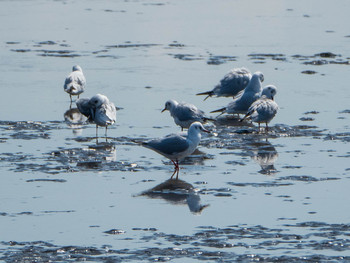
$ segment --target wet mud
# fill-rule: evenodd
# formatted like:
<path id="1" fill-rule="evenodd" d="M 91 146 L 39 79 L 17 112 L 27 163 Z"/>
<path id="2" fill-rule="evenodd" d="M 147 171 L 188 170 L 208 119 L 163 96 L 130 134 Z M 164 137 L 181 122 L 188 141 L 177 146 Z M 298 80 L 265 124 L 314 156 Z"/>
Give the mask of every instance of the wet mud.
<path id="1" fill-rule="evenodd" d="M 349 256 L 327 256 L 317 253 L 323 250 L 334 251 L 335 253 L 348 250 L 350 246 L 350 241 L 343 237 L 349 235 L 350 226 L 346 224 L 329 224 L 322 222 L 312 221 L 294 224 L 285 224 L 283 229 L 265 227 L 261 225 L 252 226 L 234 225 L 221 228 L 202 226 L 192 235 L 178 235 L 163 233 L 154 228 L 148 229 L 134 228 L 132 232 L 143 232 L 139 240 L 124 237 L 129 234 L 122 230 L 116 229 L 105 231 L 106 235 L 112 235 L 131 243 L 139 241 L 151 244 L 147 249 L 114 249 L 107 245 L 102 247 L 58 246 L 51 243 L 39 241 L 35 242 L 2 242 L 2 246 L 9 247 L 0 258 L 7 262 L 46 262 L 50 261 L 59 262 L 76 261 L 109 262 L 147 262 L 151 261 L 170 262 L 176 259 L 186 259 L 199 260 L 204 262 L 225 261 L 254 262 L 258 261 L 267 262 L 334 262 L 350 260 Z M 242 254 L 234 252 L 239 249 L 260 250 L 268 251 L 276 255 Z M 293 256 L 293 251 L 301 251 L 310 249 L 314 254 L 301 257 Z M 296 233 L 306 228 L 310 231 L 307 235 Z M 159 246 L 152 246 L 152 242 L 157 242 Z"/>

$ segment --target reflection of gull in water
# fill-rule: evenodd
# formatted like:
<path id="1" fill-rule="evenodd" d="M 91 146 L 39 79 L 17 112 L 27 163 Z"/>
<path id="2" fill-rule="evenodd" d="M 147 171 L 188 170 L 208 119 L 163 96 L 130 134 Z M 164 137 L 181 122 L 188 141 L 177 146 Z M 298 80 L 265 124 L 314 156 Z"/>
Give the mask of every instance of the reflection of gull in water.
<path id="1" fill-rule="evenodd" d="M 233 114 L 245 114 L 250 106 L 253 102 L 260 98 L 262 91 L 261 83 L 264 78 L 263 74 L 261 72 L 257 72 L 255 73 L 254 73 L 249 83 L 241 95 L 236 98 L 230 103 L 225 107 L 211 112 L 211 113 L 220 112 L 222 113 L 219 116 L 224 113 Z"/>
<path id="2" fill-rule="evenodd" d="M 161 198 L 173 204 L 187 204 L 191 212 L 195 214 L 200 214 L 204 209 L 210 205 L 202 205 L 199 194 L 196 191 L 192 185 L 182 180 L 178 179 L 168 179 L 168 180 L 156 186 L 151 189 L 146 191 L 141 194 L 143 196 L 147 196 L 151 198 Z"/>
<path id="3" fill-rule="evenodd" d="M 89 146 L 90 151 L 91 150 L 94 150 L 100 153 L 101 154 L 101 158 L 107 162 L 113 162 L 117 161 L 117 153 L 116 146 L 112 143 L 97 143 L 99 144 Z"/>
<path id="4" fill-rule="evenodd" d="M 205 100 L 209 97 L 214 96 L 214 95 L 218 97 L 231 97 L 235 96 L 242 90 L 247 86 L 252 76 L 250 72 L 250 71 L 245 68 L 234 68 L 221 79 L 219 84 L 215 86 L 213 90 L 201 93 L 195 94 L 198 95 L 207 95 L 207 97 L 203 100 Z"/>
<path id="5" fill-rule="evenodd" d="M 267 140 L 266 142 L 262 142 L 256 143 L 258 149 L 254 150 L 253 149 L 253 154 L 252 159 L 253 159 L 260 165 L 262 170 L 258 171 L 263 174 L 268 174 L 275 173 L 276 171 L 274 164 L 278 157 L 278 154 L 274 146 L 272 146 Z"/>
<path id="6" fill-rule="evenodd" d="M 81 126 L 81 124 L 85 123 L 87 119 L 84 115 L 82 115 L 78 109 L 79 108 L 71 108 L 65 112 L 64 115 L 65 122 L 67 123 L 69 127 L 73 128 L 73 133 L 76 135 L 81 135 L 82 131 Z"/>
<path id="7" fill-rule="evenodd" d="M 172 177 L 177 173 L 177 179 L 179 171 L 179 160 L 180 160 L 193 153 L 197 147 L 200 141 L 201 137 L 201 131 L 208 132 L 203 126 L 200 122 L 193 122 L 190 127 L 186 138 L 180 135 L 176 134 L 172 134 L 162 138 L 158 139 L 154 139 L 150 141 L 142 143 L 141 145 L 154 151 L 158 153 L 171 160 L 174 165 L 175 170 Z"/>
<path id="8" fill-rule="evenodd" d="M 273 119 L 277 112 L 278 108 L 279 108 L 277 104 L 274 100 L 274 96 L 276 95 L 277 91 L 276 87 L 272 85 L 269 85 L 264 88 L 261 98 L 254 102 L 249 108 L 246 115 L 240 120 L 242 121 L 246 119 L 250 119 L 254 122 L 257 122 L 259 126 L 259 132 L 260 130 L 260 123 L 266 123 L 266 131 L 268 131 L 268 123 Z"/>
<path id="9" fill-rule="evenodd" d="M 163 112 L 167 110 L 169 110 L 169 111 L 171 115 L 174 119 L 175 123 L 181 127 L 181 131 L 184 128 L 189 128 L 189 127 L 192 123 L 197 121 L 203 123 L 204 123 L 210 119 L 204 116 L 204 112 L 203 111 L 198 109 L 195 105 L 187 103 L 178 103 L 177 101 L 173 100 L 168 100 L 165 104 L 165 108 L 161 111 Z"/>
<path id="10" fill-rule="evenodd" d="M 70 95 L 70 99 L 72 103 L 72 96 L 78 96 L 78 99 L 80 94 L 84 92 L 85 87 L 86 83 L 86 80 L 81 68 L 79 65 L 74 65 L 72 71 L 66 78 L 64 84 L 64 90 Z"/>
<path id="11" fill-rule="evenodd" d="M 79 99 L 76 103 L 79 110 L 82 114 L 89 118 L 90 121 L 94 121 L 96 125 L 96 138 L 98 131 L 98 126 L 102 126 L 106 127 L 105 135 L 107 136 L 107 127 L 115 123 L 116 121 L 116 108 L 114 103 L 110 102 L 106 96 L 99 94 L 97 94 L 90 99 L 85 98 Z"/>

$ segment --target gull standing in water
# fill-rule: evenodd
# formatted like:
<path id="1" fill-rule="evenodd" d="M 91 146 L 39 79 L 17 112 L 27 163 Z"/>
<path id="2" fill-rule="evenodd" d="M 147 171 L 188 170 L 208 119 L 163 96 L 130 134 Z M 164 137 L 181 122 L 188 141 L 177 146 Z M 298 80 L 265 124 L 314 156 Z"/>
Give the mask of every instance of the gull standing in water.
<path id="1" fill-rule="evenodd" d="M 247 86 L 252 76 L 252 75 L 249 70 L 243 67 L 241 68 L 235 68 L 233 69 L 224 76 L 220 81 L 220 83 L 215 86 L 213 90 L 201 93 L 195 94 L 198 95 L 207 95 L 204 100 L 205 100 L 209 97 L 215 96 L 220 97 L 233 97 L 235 96 L 242 90 Z"/>
<path id="2" fill-rule="evenodd" d="M 107 137 L 107 129 L 109 125 L 113 125 L 116 121 L 116 108 L 114 103 L 110 102 L 108 98 L 105 95 L 97 94 L 90 99 L 85 98 L 77 100 L 76 104 L 80 112 L 87 117 L 91 121 L 95 122 L 96 126 L 96 138 L 98 134 L 98 126 L 102 126 L 106 127 L 105 134 Z"/>
<path id="3" fill-rule="evenodd" d="M 277 112 L 279 108 L 277 104 L 274 100 L 274 96 L 275 96 L 277 92 L 277 88 L 273 85 L 269 85 L 264 88 L 261 98 L 255 101 L 249 108 L 246 114 L 240 121 L 244 121 L 246 119 L 250 119 L 254 122 L 257 122 L 259 126 L 259 132 L 260 130 L 260 123 L 266 123 L 266 131 L 268 131 L 268 123 L 273 119 Z"/>
<path id="4" fill-rule="evenodd" d="M 177 134 L 172 134 L 162 138 L 158 139 L 154 139 L 150 141 L 142 143 L 141 145 L 154 151 L 158 153 L 171 160 L 174 165 L 175 170 L 171 177 L 171 178 L 177 173 L 176 179 L 178 178 L 179 168 L 179 160 L 180 160 L 193 153 L 196 149 L 200 141 L 201 137 L 201 131 L 209 133 L 203 126 L 200 122 L 195 122 L 191 124 L 188 130 L 188 133 L 186 138 Z"/>
<path id="5" fill-rule="evenodd" d="M 261 83 L 264 79 L 263 73 L 259 72 L 255 72 L 257 73 L 254 73 L 249 83 L 241 95 L 236 98 L 230 103 L 225 107 L 214 111 L 211 111 L 211 113 L 220 112 L 222 113 L 219 116 L 224 113 L 233 114 L 246 114 L 248 109 L 252 103 L 261 97 L 262 92 L 262 88 Z"/>
<path id="6" fill-rule="evenodd" d="M 79 95 L 84 92 L 85 87 L 86 83 L 86 80 L 81 68 L 79 65 L 74 65 L 72 71 L 66 78 L 64 84 L 64 91 L 67 92 L 70 96 L 71 104 L 72 102 L 72 96 L 78 96 L 78 100 L 79 99 Z"/>
<path id="7" fill-rule="evenodd" d="M 189 128 L 192 123 L 197 121 L 203 123 L 207 121 L 212 119 L 205 117 L 203 111 L 198 109 L 195 105 L 187 103 L 178 103 L 177 101 L 173 100 L 168 100 L 165 104 L 165 108 L 161 111 L 163 112 L 167 110 L 169 111 L 171 115 L 174 119 L 175 123 L 180 126 L 182 131 L 183 131 L 184 128 Z"/>

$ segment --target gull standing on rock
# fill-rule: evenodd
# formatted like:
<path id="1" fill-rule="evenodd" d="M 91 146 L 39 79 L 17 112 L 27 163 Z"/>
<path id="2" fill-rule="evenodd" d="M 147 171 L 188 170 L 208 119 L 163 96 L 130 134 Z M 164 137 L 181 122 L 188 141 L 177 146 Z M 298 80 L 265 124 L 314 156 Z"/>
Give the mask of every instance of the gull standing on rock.
<path id="1" fill-rule="evenodd" d="M 70 96 L 71 103 L 72 101 L 72 96 L 78 96 L 78 99 L 80 94 L 84 92 L 85 87 L 86 83 L 86 80 L 81 68 L 79 65 L 74 65 L 72 71 L 66 78 L 64 84 L 64 91 L 68 93 Z"/>
<path id="2" fill-rule="evenodd" d="M 174 165 L 175 170 L 171 177 L 171 178 L 177 173 L 176 179 L 178 178 L 179 168 L 179 160 L 180 160 L 193 153 L 196 149 L 201 139 L 201 131 L 209 133 L 203 126 L 200 122 L 195 122 L 191 124 L 188 130 L 187 136 L 186 138 L 177 134 L 172 134 L 162 138 L 158 139 L 154 139 L 150 141 L 142 143 L 141 145 L 154 151 L 158 153 L 171 160 Z"/>
<path id="3" fill-rule="evenodd" d="M 224 113 L 233 114 L 246 114 L 248 109 L 252 103 L 261 97 L 262 92 L 262 88 L 261 83 L 264 79 L 263 73 L 259 72 L 255 72 L 257 73 L 254 73 L 249 83 L 241 95 L 236 98 L 230 103 L 225 107 L 214 111 L 211 111 L 211 113 L 220 112 L 222 113 L 219 116 Z"/>
<path id="4" fill-rule="evenodd" d="M 197 121 L 203 123 L 211 119 L 204 116 L 204 112 L 203 111 L 198 109 L 195 105 L 187 103 L 178 103 L 177 101 L 173 100 L 168 100 L 165 104 L 165 108 L 161 111 L 163 112 L 167 110 L 169 111 L 171 115 L 174 119 L 175 123 L 180 126 L 182 131 L 185 128 L 189 128 L 192 123 Z"/>
<path id="5" fill-rule="evenodd" d="M 266 131 L 268 131 L 268 123 L 273 119 L 277 112 L 279 108 L 277 104 L 274 100 L 274 96 L 275 96 L 277 92 L 277 88 L 273 85 L 269 85 L 264 88 L 261 98 L 255 101 L 249 108 L 246 115 L 239 121 L 243 121 L 246 119 L 250 119 L 254 122 L 257 122 L 259 126 L 259 132 L 260 130 L 260 123 L 266 123 Z"/>
<path id="6" fill-rule="evenodd" d="M 207 97 L 203 100 L 205 100 L 209 97 L 214 96 L 214 95 L 218 97 L 233 97 L 235 96 L 242 90 L 247 86 L 252 76 L 252 75 L 249 70 L 243 67 L 241 68 L 234 68 L 221 79 L 219 84 L 216 85 L 213 90 L 201 93 L 195 94 L 198 95 L 207 95 Z"/>
<path id="7" fill-rule="evenodd" d="M 116 121 L 116 108 L 114 103 L 110 102 L 108 98 L 105 95 L 97 94 L 90 99 L 85 98 L 77 100 L 76 104 L 80 112 L 87 117 L 91 121 L 95 122 L 96 126 L 96 138 L 98 133 L 98 126 L 102 126 L 106 127 L 105 134 L 107 137 L 107 129 L 109 125 L 113 125 Z"/>

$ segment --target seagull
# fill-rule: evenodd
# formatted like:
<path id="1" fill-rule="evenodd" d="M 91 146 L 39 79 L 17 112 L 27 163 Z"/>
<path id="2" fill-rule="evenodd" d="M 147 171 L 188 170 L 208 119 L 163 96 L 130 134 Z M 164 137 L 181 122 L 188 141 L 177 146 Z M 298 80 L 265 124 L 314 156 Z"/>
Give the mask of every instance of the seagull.
<path id="1" fill-rule="evenodd" d="M 260 123 L 266 123 L 266 131 L 268 131 L 268 123 L 273 119 L 277 112 L 279 108 L 277 103 L 274 100 L 274 96 L 275 96 L 277 92 L 277 88 L 273 85 L 269 85 L 264 88 L 261 98 L 255 101 L 249 108 L 246 114 L 240 121 L 244 121 L 246 119 L 250 119 L 254 122 L 257 122 L 259 126 L 259 132 L 260 130 Z"/>
<path id="2" fill-rule="evenodd" d="M 222 113 L 219 116 L 224 113 L 235 114 L 245 114 L 252 103 L 261 97 L 262 91 L 261 82 L 263 81 L 264 77 L 262 73 L 260 72 L 255 72 L 252 77 L 249 83 L 241 95 L 236 98 L 230 103 L 225 107 L 214 111 L 211 111 L 211 113 L 220 112 Z"/>
<path id="3" fill-rule="evenodd" d="M 79 65 L 74 65 L 72 71 L 66 78 L 64 84 L 64 91 L 67 92 L 70 96 L 71 104 L 72 102 L 72 96 L 78 96 L 78 100 L 79 99 L 79 95 L 84 92 L 85 87 L 86 83 L 86 80 L 81 68 Z"/>
<path id="4" fill-rule="evenodd" d="M 189 128 L 192 123 L 197 121 L 203 123 L 207 121 L 212 119 L 205 117 L 203 111 L 198 109 L 195 105 L 187 103 L 178 103 L 177 101 L 173 100 L 168 100 L 165 104 L 165 108 L 161 111 L 163 112 L 167 110 L 169 111 L 171 115 L 174 119 L 175 123 L 180 126 L 182 131 L 183 131 L 184 128 Z"/>
<path id="5" fill-rule="evenodd" d="M 187 136 L 186 138 L 180 135 L 176 134 L 171 134 L 162 138 L 158 139 L 154 139 L 147 142 L 143 142 L 141 145 L 154 151 L 158 153 L 171 160 L 174 165 L 175 170 L 171 177 L 172 179 L 176 172 L 177 174 L 176 179 L 178 178 L 179 168 L 179 160 L 180 160 L 193 153 L 196 149 L 200 141 L 201 137 L 201 131 L 209 133 L 211 132 L 207 131 L 200 122 L 195 122 L 191 124 L 188 130 Z"/>
<path id="6" fill-rule="evenodd" d="M 116 121 L 116 108 L 114 103 L 110 102 L 108 98 L 105 95 L 97 94 L 90 99 L 84 98 L 77 100 L 76 104 L 80 112 L 84 115 L 91 121 L 95 122 L 96 126 L 96 138 L 98 131 L 98 126 L 102 126 L 106 127 L 105 135 L 107 136 L 107 129 L 109 125 L 113 125 Z"/>
<path id="7" fill-rule="evenodd" d="M 204 100 L 205 100 L 209 97 L 214 96 L 214 95 L 218 97 L 233 97 L 235 96 L 242 90 L 247 86 L 252 76 L 252 75 L 249 70 L 243 67 L 241 68 L 235 68 L 233 69 L 229 72 L 221 79 L 219 84 L 216 85 L 213 90 L 201 93 L 195 94 L 198 95 L 207 95 Z"/>

